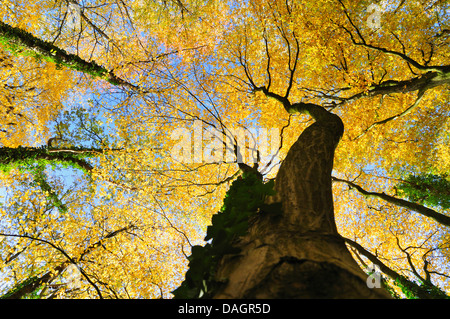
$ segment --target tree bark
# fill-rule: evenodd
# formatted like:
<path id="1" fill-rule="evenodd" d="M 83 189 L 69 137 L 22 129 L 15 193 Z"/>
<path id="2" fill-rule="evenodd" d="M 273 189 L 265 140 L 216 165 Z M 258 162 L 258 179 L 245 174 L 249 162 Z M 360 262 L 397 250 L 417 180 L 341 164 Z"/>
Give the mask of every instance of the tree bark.
<path id="1" fill-rule="evenodd" d="M 89 163 L 83 159 L 76 156 L 77 154 L 72 150 L 63 150 L 51 149 L 43 147 L 24 147 L 20 146 L 16 148 L 2 147 L 0 149 L 0 169 L 7 171 L 11 168 L 22 165 L 27 166 L 39 161 L 45 161 L 70 165 L 81 169 L 89 173 L 93 168 L 90 163 Z M 85 151 L 84 153 L 78 152 L 78 154 L 83 154 L 88 155 L 93 151 Z"/>
<path id="2" fill-rule="evenodd" d="M 119 85 L 137 92 L 147 93 L 151 90 L 141 88 L 117 76 L 111 71 L 99 65 L 94 61 L 86 61 L 82 59 L 77 55 L 68 53 L 64 50 L 48 42 L 34 36 L 30 33 L 19 28 L 10 26 L 0 20 L 0 43 L 4 45 L 6 49 L 14 53 L 31 54 L 39 58 L 43 58 L 53 62 L 60 66 L 64 66 L 74 70 L 83 72 L 94 77 L 99 77 L 107 81 L 113 85 Z"/>
<path id="3" fill-rule="evenodd" d="M 391 297 L 385 290 L 378 288 L 369 288 L 367 284 L 367 276 L 353 259 L 336 227 L 334 218 L 331 174 L 335 149 L 343 133 L 344 127 L 340 118 L 317 105 L 300 103 L 291 106 L 290 111 L 310 114 L 316 121 L 304 131 L 290 149 L 277 174 L 275 185 L 276 195 L 266 200 L 267 205 L 281 203 L 282 208 L 274 212 L 261 211 L 249 227 L 248 233 L 237 241 L 235 246 L 240 248 L 240 254 L 223 256 L 216 272 L 216 279 L 225 282 L 212 298 L 385 298 Z"/>

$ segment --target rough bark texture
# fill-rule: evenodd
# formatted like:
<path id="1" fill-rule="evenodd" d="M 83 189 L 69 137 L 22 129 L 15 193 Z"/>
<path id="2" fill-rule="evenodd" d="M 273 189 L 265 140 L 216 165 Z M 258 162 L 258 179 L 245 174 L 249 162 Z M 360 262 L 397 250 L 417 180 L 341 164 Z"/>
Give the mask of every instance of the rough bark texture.
<path id="1" fill-rule="evenodd" d="M 267 213 L 262 211 L 250 225 L 248 234 L 234 244 L 242 250 L 238 255 L 226 255 L 219 264 L 216 274 L 216 279 L 226 282 L 213 298 L 389 298 L 388 293 L 381 289 L 370 289 L 367 285 L 367 276 L 355 262 L 337 231 L 334 219 L 331 174 L 335 149 L 342 135 L 344 127 L 339 117 L 315 104 L 292 104 L 294 111 L 310 114 L 316 121 L 303 132 L 291 148 L 281 166 L 276 178 L 275 189 L 278 193 L 265 201 L 269 204 L 281 202 L 283 211 Z"/>

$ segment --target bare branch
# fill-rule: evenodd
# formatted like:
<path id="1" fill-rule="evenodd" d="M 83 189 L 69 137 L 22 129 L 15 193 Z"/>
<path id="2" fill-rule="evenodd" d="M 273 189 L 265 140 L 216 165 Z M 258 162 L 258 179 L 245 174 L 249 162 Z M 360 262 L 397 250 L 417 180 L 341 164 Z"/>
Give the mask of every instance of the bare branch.
<path id="1" fill-rule="evenodd" d="M 433 71 L 441 73 L 442 72 L 447 72 L 445 66 L 429 66 L 423 65 L 419 63 L 405 54 L 392 50 L 377 46 L 367 43 L 359 29 L 352 20 L 348 13 L 346 8 L 342 1 L 343 0 L 338 0 L 341 4 L 344 10 L 344 12 L 349 22 L 355 31 L 359 39 L 360 40 L 356 40 L 352 33 L 349 29 L 344 26 L 341 26 L 349 35 L 354 45 L 361 46 L 368 48 L 399 57 L 416 68 L 420 70 L 427 71 Z"/>
<path id="2" fill-rule="evenodd" d="M 359 135 L 355 138 L 353 140 L 359 139 L 361 137 L 376 126 L 384 124 L 396 119 L 404 116 L 411 112 L 420 102 L 425 92 L 425 90 L 420 90 L 416 99 L 415 102 L 403 111 L 395 115 L 380 121 L 378 121 L 372 124 L 367 128 Z"/>
<path id="3" fill-rule="evenodd" d="M 69 263 L 77 265 L 76 264 L 76 260 L 74 259 L 66 253 L 63 249 L 52 243 L 46 240 L 27 235 L 8 234 L 4 233 L 0 233 L 0 236 L 10 237 L 25 238 L 44 243 L 50 246 L 61 253 L 68 261 Z M 81 267 L 78 267 L 78 268 L 85 279 L 93 286 L 97 293 L 100 299 L 104 299 L 97 285 L 95 284 Z"/>
<path id="4" fill-rule="evenodd" d="M 396 205 L 402 207 L 412 210 L 425 216 L 433 219 L 437 222 L 445 226 L 450 227 L 450 217 L 439 213 L 434 210 L 419 204 L 401 199 L 385 194 L 386 193 L 371 192 L 364 189 L 360 186 L 354 183 L 347 180 L 341 179 L 333 176 L 332 179 L 334 182 L 338 182 L 345 183 L 353 189 L 355 189 L 364 196 L 369 197 L 376 197 L 384 200 L 388 202 Z"/>

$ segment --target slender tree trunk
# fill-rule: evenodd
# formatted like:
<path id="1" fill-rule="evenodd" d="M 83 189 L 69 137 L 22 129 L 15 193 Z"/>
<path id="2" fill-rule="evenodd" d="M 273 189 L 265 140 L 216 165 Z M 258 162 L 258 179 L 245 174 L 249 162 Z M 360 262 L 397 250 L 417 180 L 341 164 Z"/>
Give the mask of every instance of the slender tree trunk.
<path id="1" fill-rule="evenodd" d="M 60 66 L 64 66 L 74 70 L 81 71 L 94 77 L 99 77 L 114 85 L 119 85 L 138 92 L 148 93 L 151 91 L 139 87 L 117 76 L 111 71 L 99 65 L 94 61 L 86 61 L 82 59 L 77 55 L 68 53 L 64 50 L 48 42 L 34 36 L 30 33 L 19 28 L 11 26 L 1 21 L 0 22 L 0 41 L 6 49 L 17 54 L 30 54 L 34 55 L 38 58 L 42 58 L 55 63 Z"/>
<path id="2" fill-rule="evenodd" d="M 216 274 L 216 280 L 223 280 L 226 284 L 212 297 L 217 298 L 389 298 L 388 293 L 383 289 L 367 287 L 367 276 L 356 263 L 349 252 L 344 241 L 338 234 L 334 219 L 331 174 L 335 149 L 343 133 L 344 127 L 339 117 L 316 105 L 300 103 L 291 105 L 294 111 L 310 114 L 316 121 L 304 131 L 290 149 L 277 174 L 275 185 L 276 195 L 266 200 L 268 204 L 281 203 L 282 209 L 277 212 L 260 212 L 249 228 L 249 233 L 234 244 L 242 250 L 238 255 L 226 255 L 220 262 Z"/>
<path id="3" fill-rule="evenodd" d="M 89 150 L 84 152 L 80 151 L 76 152 L 72 150 L 63 150 L 51 149 L 44 147 L 24 147 L 20 146 L 16 148 L 2 147 L 0 149 L 0 169 L 8 171 L 10 169 L 16 166 L 25 165 L 25 166 L 33 164 L 40 161 L 67 164 L 81 169 L 89 173 L 93 168 L 93 167 L 79 155 L 84 155 L 86 156 L 93 152 Z"/>

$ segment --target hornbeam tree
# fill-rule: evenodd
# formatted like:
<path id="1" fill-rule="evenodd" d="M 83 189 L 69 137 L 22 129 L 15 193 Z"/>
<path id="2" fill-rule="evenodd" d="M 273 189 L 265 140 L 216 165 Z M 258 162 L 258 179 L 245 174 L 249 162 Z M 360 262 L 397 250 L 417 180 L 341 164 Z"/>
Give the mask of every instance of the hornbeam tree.
<path id="1" fill-rule="evenodd" d="M 317 1 L 313 3 L 282 0 L 121 2 L 83 5 L 74 1 L 43 1 L 34 6 L 18 1 L 16 5 L 2 8 L 1 39 L 5 58 L 0 62 L 6 79 L 19 60 L 37 64 L 50 72 L 61 74 L 61 88 L 48 80 L 35 85 L 24 67 L 4 85 L 8 93 L 0 162 L 10 168 L 1 178 L 6 187 L 0 228 L 1 268 L 5 281 L 0 291 L 5 298 L 57 297 L 70 298 L 341 298 L 446 298 L 450 287 L 449 208 L 425 195 L 401 197 L 409 176 L 440 176 L 448 183 L 450 152 L 448 86 L 450 81 L 448 51 L 449 23 L 445 4 L 416 1 Z M 46 87 L 59 101 L 58 107 L 42 121 L 32 121 L 23 97 L 36 92 L 35 101 L 43 100 Z M 26 120 L 42 132 L 38 146 L 55 137 L 69 144 L 37 148 L 26 134 L 19 135 L 13 128 Z M 80 270 L 75 290 L 66 271 L 70 264 Z M 89 127 L 87 117 L 56 116 L 64 110 L 71 114 L 90 113 L 94 119 Z M 78 18 L 78 29 L 70 28 L 69 18 Z M 22 23 L 24 14 L 30 15 L 29 23 Z M 69 6 L 81 9 L 73 16 Z"/>
<path id="2" fill-rule="evenodd" d="M 318 105 L 306 103 L 298 103 L 290 104 L 286 97 L 276 97 L 281 101 L 288 112 L 308 113 L 316 122 L 304 130 L 298 139 L 291 147 L 276 176 L 275 194 L 267 199 L 267 204 L 281 203 L 281 210 L 270 213 L 260 211 L 258 217 L 249 228 L 248 234 L 239 239 L 239 255 L 227 254 L 220 262 L 215 274 L 219 278 L 226 278 L 226 285 L 213 295 L 214 298 L 379 298 L 388 297 L 388 293 L 367 287 L 367 276 L 358 266 L 347 249 L 344 241 L 337 231 L 334 219 L 331 179 L 335 149 L 344 131 L 344 126 L 340 118 Z M 268 91 L 264 90 L 266 95 L 270 95 Z"/>

